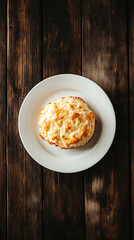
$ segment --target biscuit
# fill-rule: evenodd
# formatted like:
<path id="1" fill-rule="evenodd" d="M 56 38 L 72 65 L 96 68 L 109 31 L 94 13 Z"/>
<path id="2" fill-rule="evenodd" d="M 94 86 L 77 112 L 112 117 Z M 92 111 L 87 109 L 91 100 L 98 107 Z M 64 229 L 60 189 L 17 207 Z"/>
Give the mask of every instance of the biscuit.
<path id="1" fill-rule="evenodd" d="M 40 137 L 44 140 L 51 144 L 58 146 L 62 149 L 68 149 L 77 147 L 82 146 L 88 142 L 92 137 L 95 131 L 95 116 L 92 110 L 89 109 L 88 105 L 82 98 L 78 97 L 74 97 L 70 96 L 71 97 L 63 97 L 60 99 L 56 101 L 48 103 L 48 104 L 41 109 L 38 115 L 38 120 L 40 132 Z"/>

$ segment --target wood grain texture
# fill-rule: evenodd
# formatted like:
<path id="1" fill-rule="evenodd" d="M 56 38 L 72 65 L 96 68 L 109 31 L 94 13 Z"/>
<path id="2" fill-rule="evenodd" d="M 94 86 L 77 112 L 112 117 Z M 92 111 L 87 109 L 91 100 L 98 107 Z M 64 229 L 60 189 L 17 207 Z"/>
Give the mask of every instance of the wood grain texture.
<path id="1" fill-rule="evenodd" d="M 4 1 L 0 0 L 0 10 L 0 238 L 4 240 L 6 239 L 6 1 Z"/>
<path id="2" fill-rule="evenodd" d="M 72 2 L 71 0 L 67 0 L 63 1 L 61 0 L 55 1 L 53 0 L 47 1 L 43 0 L 43 20 L 42 24 L 43 26 L 43 77 L 45 78 L 52 75 L 56 74 L 65 73 L 70 73 L 81 74 L 81 4 L 80 0 L 76 0 Z"/>
<path id="3" fill-rule="evenodd" d="M 7 128 L 8 134 L 8 157 L 7 172 L 8 176 L 7 181 L 7 185 L 8 189 L 7 194 L 7 239 L 42 239 L 42 169 L 39 164 L 35 163 L 26 152 L 20 140 L 18 132 L 18 115 L 19 109 L 24 98 L 29 91 L 35 84 L 41 80 L 41 31 L 40 2 L 35 0 L 36 1 L 26 0 L 28 1 L 18 0 L 8 0 L 8 23 L 7 64 L 8 68 L 7 75 L 7 90 L 8 100 L 7 104 L 8 112 L 8 124 Z"/>
<path id="4" fill-rule="evenodd" d="M 82 13 L 82 36 L 83 40 L 82 47 L 82 74 L 97 82 L 106 92 L 112 101 L 115 109 L 117 120 L 117 128 L 114 142 L 111 148 L 102 161 L 92 168 L 85 172 L 85 205 L 86 239 L 117 239 L 130 239 L 130 179 L 128 142 L 129 138 L 128 133 L 128 76 L 127 53 L 127 26 L 126 5 L 126 1 L 111 1 L 107 0 L 99 1 L 91 1 L 85 0 L 81 2 L 83 6 Z"/>
<path id="5" fill-rule="evenodd" d="M 61 73 L 72 73 L 81 74 L 81 16 L 80 1 L 74 1 L 68 0 L 63 1 L 61 0 L 55 1 L 49 0 L 51 1 L 43 1 L 43 20 L 42 24 L 43 28 L 43 78 L 56 74 Z M 71 240 L 78 239 L 84 239 L 84 213 L 83 188 L 83 173 L 71 174 L 62 174 L 54 172 L 44 169 L 44 189 L 43 187 L 44 195 L 43 193 L 44 198 L 43 205 L 44 209 L 43 213 L 44 227 L 44 240 L 53 239 L 67 239 Z"/>
<path id="6" fill-rule="evenodd" d="M 131 161 L 131 188 L 132 196 L 131 194 L 132 217 L 132 239 L 134 239 L 134 1 L 130 0 L 129 2 L 128 9 L 128 16 L 129 32 L 128 30 L 129 38 L 129 84 L 130 90 L 129 88 L 130 106 L 130 147 L 131 153 L 130 151 Z"/>

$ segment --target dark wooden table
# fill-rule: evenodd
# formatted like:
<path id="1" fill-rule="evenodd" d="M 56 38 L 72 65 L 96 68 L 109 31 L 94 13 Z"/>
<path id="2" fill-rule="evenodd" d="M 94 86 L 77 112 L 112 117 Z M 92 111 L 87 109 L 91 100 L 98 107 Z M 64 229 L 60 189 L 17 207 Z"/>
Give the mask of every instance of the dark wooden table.
<path id="1" fill-rule="evenodd" d="M 0 0 L 0 240 L 31 240 L 37 239 L 51 240 L 55 239 L 82 240 L 108 239 L 125 240 L 134 239 L 134 120 L 134 1 L 120 0 L 41 0 Z M 110 97 L 115 109 L 117 120 L 117 129 L 115 139 L 112 146 L 107 154 L 98 164 L 83 172 L 72 174 L 61 174 L 45 169 L 35 162 L 26 152 L 19 138 L 17 122 L 19 109 L 24 98 L 31 88 L 43 79 L 59 73 L 74 73 L 88 77 L 100 85 Z"/>

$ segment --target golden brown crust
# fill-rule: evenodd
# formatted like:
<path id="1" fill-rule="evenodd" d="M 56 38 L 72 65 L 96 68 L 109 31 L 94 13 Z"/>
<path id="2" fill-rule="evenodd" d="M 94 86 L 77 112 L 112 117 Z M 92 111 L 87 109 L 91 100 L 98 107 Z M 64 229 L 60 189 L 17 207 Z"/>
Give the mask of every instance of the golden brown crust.
<path id="1" fill-rule="evenodd" d="M 82 98 L 78 97 L 74 97 L 70 96 L 69 98 L 64 97 L 54 102 L 52 102 L 48 104 L 43 108 L 39 111 L 38 118 L 40 133 L 41 138 L 46 141 L 50 144 L 55 144 L 53 145 L 58 146 L 62 149 L 70 149 L 76 147 L 82 146 L 89 141 L 92 137 L 95 131 L 95 116 L 93 112 L 89 109 L 88 105 Z"/>

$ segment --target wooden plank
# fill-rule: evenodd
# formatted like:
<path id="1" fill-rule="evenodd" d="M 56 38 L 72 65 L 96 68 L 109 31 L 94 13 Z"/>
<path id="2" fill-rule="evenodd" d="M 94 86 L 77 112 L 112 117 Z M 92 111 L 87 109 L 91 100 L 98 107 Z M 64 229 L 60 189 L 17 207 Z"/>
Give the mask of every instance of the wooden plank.
<path id="1" fill-rule="evenodd" d="M 7 127 L 8 135 L 8 158 L 7 171 L 8 175 L 7 184 L 8 188 L 7 197 L 7 232 L 8 230 L 7 239 L 42 239 L 42 170 L 41 166 L 31 159 L 29 155 L 26 152 L 20 140 L 18 132 L 18 115 L 19 109 L 24 98 L 29 91 L 35 84 L 41 80 L 41 21 L 40 10 L 41 8 L 40 1 L 36 0 L 35 1 L 29 0 L 26 1 L 22 0 L 8 0 L 8 49 L 7 47 L 8 55 L 7 62 L 8 68 L 7 75 L 8 97 L 8 101 L 7 105 L 8 109 L 8 123 Z"/>
<path id="2" fill-rule="evenodd" d="M 85 203 L 86 239 L 130 239 L 130 187 L 129 182 L 130 178 L 129 169 L 130 167 L 128 145 L 128 70 L 127 59 L 127 26 L 126 5 L 126 1 L 106 0 L 98 1 L 92 1 L 84 0 L 82 3 L 82 36 L 83 40 L 82 47 L 82 74 L 98 83 L 107 93 L 113 102 L 117 119 L 117 128 L 115 140 L 110 150 L 102 161 L 90 169 L 85 172 Z"/>
<path id="3" fill-rule="evenodd" d="M 72 2 L 71 0 L 61 1 L 63 0 L 59 0 L 56 2 L 52 0 L 48 1 L 44 1 L 43 8 L 43 77 L 45 78 L 51 75 L 63 73 L 70 73 L 81 74 L 81 5 L 80 0 L 76 0 Z"/>
<path id="4" fill-rule="evenodd" d="M 131 161 L 131 201 L 132 211 L 131 209 L 132 217 L 132 239 L 134 239 L 134 1 L 130 0 L 129 2 L 128 11 L 128 21 L 129 27 L 128 31 L 129 35 L 129 81 L 130 85 L 129 83 L 130 90 L 129 88 L 130 106 L 130 147 L 131 153 L 130 151 Z"/>
<path id="5" fill-rule="evenodd" d="M 56 1 L 49 0 L 43 2 L 43 74 L 43 78 L 56 74 L 61 73 L 72 73 L 81 74 L 81 9 L 81 5 L 80 1 L 70 1 L 72 0 L 64 1 L 60 0 Z M 44 192 L 43 203 L 44 209 L 43 213 L 44 227 L 44 236 L 43 236 L 45 240 L 52 239 L 67 239 L 71 240 L 78 239 L 84 239 L 84 217 L 83 184 L 83 173 L 71 174 L 62 174 L 50 171 L 51 170 L 44 169 L 44 177 L 43 181 L 44 185 L 43 188 Z"/>
<path id="6" fill-rule="evenodd" d="M 4 1 L 0 0 L 0 10 L 0 235 L 1 239 L 5 240 L 6 238 L 6 1 Z"/>

